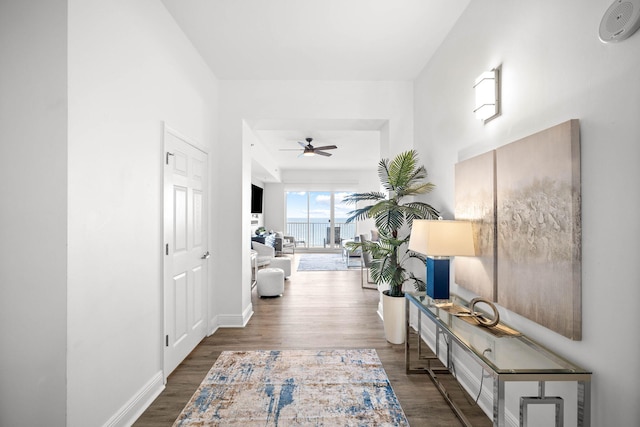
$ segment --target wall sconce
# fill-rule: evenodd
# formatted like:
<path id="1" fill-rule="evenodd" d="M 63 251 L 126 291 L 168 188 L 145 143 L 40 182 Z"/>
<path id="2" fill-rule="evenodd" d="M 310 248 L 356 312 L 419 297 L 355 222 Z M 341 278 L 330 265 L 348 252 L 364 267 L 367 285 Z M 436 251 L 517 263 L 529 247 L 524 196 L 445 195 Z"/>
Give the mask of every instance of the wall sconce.
<path id="1" fill-rule="evenodd" d="M 501 70 L 501 65 L 489 71 L 483 73 L 476 79 L 474 87 L 475 91 L 475 107 L 474 112 L 477 118 L 484 121 L 486 123 L 501 114 L 500 78 Z"/>
<path id="2" fill-rule="evenodd" d="M 450 273 L 449 264 L 451 256 L 475 256 L 475 246 L 471 222 L 450 220 L 413 220 L 408 249 L 422 254 L 427 255 L 427 280 L 426 291 L 427 295 L 434 299 L 450 299 L 449 289 Z"/>

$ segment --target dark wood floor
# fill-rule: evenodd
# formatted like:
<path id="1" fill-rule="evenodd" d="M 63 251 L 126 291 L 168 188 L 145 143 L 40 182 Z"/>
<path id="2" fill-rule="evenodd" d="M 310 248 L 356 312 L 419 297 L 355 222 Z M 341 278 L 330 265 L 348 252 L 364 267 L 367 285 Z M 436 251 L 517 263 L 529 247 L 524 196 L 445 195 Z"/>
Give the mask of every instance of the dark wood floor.
<path id="1" fill-rule="evenodd" d="M 204 339 L 199 345 L 168 378 L 166 388 L 134 425 L 139 427 L 154 426 L 171 426 L 222 351 L 231 350 L 282 349 L 326 349 L 375 348 L 401 404 L 412 427 L 429 426 L 460 426 L 461 424 L 426 375 L 406 375 L 404 363 L 404 345 L 391 345 L 385 340 L 382 322 L 376 312 L 378 301 L 378 291 L 360 288 L 360 268 L 347 271 L 296 272 L 297 254 L 292 275 L 285 283 L 284 297 L 264 299 L 257 297 L 255 288 L 252 295 L 254 314 L 245 328 L 225 328 Z M 478 407 L 468 403 L 473 400 L 454 381 L 449 379 L 448 389 L 456 402 L 463 406 L 466 415 L 474 425 L 483 426 L 491 425 L 490 421 Z"/>

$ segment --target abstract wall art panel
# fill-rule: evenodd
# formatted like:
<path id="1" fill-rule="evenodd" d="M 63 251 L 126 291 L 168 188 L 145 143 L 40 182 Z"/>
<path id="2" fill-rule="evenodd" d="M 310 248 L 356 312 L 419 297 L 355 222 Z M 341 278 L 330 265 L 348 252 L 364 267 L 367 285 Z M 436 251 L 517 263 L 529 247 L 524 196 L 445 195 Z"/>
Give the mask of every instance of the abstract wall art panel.
<path id="1" fill-rule="evenodd" d="M 499 148 L 496 153 L 497 286 L 497 302 L 504 307 L 536 322 L 571 339 L 581 340 L 581 209 L 579 120 L 571 120 Z"/>
<path id="2" fill-rule="evenodd" d="M 455 283 L 483 297 L 496 302 L 496 246 L 495 239 L 496 235 L 495 190 L 495 150 L 455 164 L 455 219 L 472 221 L 473 226 L 477 257 L 454 257 Z"/>

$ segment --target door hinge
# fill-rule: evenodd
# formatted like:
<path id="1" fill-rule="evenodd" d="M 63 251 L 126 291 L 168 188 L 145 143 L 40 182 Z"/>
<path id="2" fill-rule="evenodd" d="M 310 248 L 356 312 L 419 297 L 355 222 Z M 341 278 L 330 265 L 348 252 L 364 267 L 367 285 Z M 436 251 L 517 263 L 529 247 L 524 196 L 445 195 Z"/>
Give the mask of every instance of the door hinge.
<path id="1" fill-rule="evenodd" d="M 169 337 L 170 336 L 166 335 L 165 342 L 165 346 L 168 347 L 169 345 Z"/>
<path id="2" fill-rule="evenodd" d="M 166 165 L 170 164 L 169 163 L 169 158 L 170 156 L 174 156 L 174 153 L 168 152 L 166 152 Z"/>
<path id="3" fill-rule="evenodd" d="M 165 254 L 168 255 L 169 255 L 169 244 L 166 244 L 165 247 Z"/>

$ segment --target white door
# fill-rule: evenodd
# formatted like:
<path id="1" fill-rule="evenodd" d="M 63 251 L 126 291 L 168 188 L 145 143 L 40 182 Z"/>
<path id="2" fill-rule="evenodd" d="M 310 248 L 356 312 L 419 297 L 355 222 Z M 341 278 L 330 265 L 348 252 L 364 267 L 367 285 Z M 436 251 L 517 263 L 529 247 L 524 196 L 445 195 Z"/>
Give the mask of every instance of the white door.
<path id="1" fill-rule="evenodd" d="M 209 256 L 207 238 L 207 154 L 189 143 L 169 129 L 165 129 L 164 218 L 164 317 L 165 336 L 164 341 L 164 381 L 206 335 L 207 321 L 207 260 Z"/>

